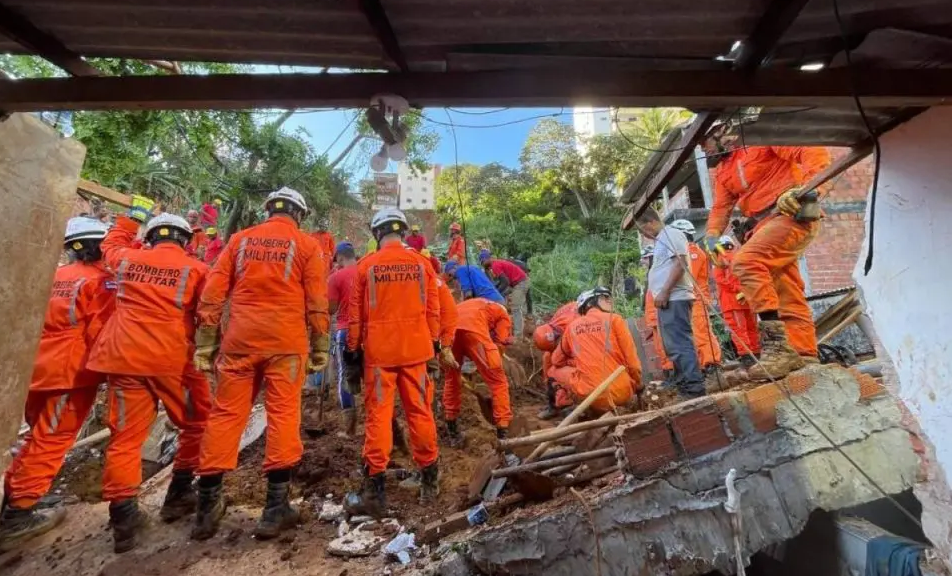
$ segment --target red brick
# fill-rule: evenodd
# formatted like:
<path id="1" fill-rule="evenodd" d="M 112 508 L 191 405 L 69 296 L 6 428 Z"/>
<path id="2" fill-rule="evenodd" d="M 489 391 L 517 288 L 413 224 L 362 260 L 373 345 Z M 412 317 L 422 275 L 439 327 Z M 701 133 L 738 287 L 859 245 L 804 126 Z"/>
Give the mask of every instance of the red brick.
<path id="1" fill-rule="evenodd" d="M 716 404 L 712 403 L 675 416 L 671 420 L 672 429 L 684 452 L 688 457 L 692 458 L 713 452 L 729 446 L 731 441 L 726 433 Z"/>
<path id="2" fill-rule="evenodd" d="M 715 396 L 716 404 L 733 437 L 736 439 L 744 434 L 744 429 L 741 424 L 741 417 L 746 418 L 746 416 L 739 414 L 740 410 L 746 412 L 745 396 L 743 392 L 734 392 Z"/>
<path id="3" fill-rule="evenodd" d="M 860 385 L 860 400 L 865 400 L 886 393 L 885 387 L 871 376 L 867 374 L 862 373 L 858 370 L 854 368 L 848 369 Z"/>
<path id="4" fill-rule="evenodd" d="M 620 444 L 627 460 L 627 472 L 640 477 L 648 476 L 672 463 L 677 462 L 680 457 L 676 446 L 673 440 L 666 418 L 660 415 L 647 421 L 621 427 L 616 433 L 616 445 Z"/>
<path id="5" fill-rule="evenodd" d="M 814 384 L 812 376 L 808 374 L 796 373 L 787 376 L 783 381 L 785 384 L 787 390 L 792 394 L 802 394 L 811 388 Z"/>
<path id="6" fill-rule="evenodd" d="M 746 391 L 746 398 L 751 422 L 757 431 L 765 433 L 777 429 L 776 412 L 776 406 L 779 401 L 784 398 L 784 394 L 777 385 L 771 383 Z"/>

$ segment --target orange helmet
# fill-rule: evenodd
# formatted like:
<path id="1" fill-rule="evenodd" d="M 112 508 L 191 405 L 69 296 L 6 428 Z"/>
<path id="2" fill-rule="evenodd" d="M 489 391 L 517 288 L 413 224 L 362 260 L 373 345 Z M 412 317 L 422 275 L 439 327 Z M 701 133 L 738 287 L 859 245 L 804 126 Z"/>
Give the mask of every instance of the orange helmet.
<path id="1" fill-rule="evenodd" d="M 451 224 L 449 228 L 450 232 L 461 232 L 461 227 L 459 223 L 455 222 Z"/>
<path id="2" fill-rule="evenodd" d="M 561 334 L 549 324 L 543 324 L 536 328 L 533 335 L 533 340 L 536 347 L 545 352 L 551 352 L 556 348 L 557 342 Z"/>

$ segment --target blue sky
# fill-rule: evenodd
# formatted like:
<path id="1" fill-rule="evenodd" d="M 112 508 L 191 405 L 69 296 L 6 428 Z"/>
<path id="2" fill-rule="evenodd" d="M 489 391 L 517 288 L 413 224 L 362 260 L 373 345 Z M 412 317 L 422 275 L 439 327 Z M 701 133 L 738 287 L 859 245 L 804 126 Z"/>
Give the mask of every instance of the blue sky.
<path id="1" fill-rule="evenodd" d="M 565 122 L 571 122 L 571 109 L 566 109 L 562 115 L 560 108 L 516 108 L 512 109 L 486 108 L 454 109 L 449 112 L 455 125 L 458 145 L 459 162 L 481 164 L 496 162 L 513 167 L 518 166 L 518 157 L 524 142 L 531 128 L 545 115 L 553 115 Z M 303 126 L 310 134 L 311 143 L 319 153 L 327 149 L 329 158 L 335 158 L 353 138 L 354 132 L 350 127 L 341 135 L 354 113 L 348 110 L 331 110 L 298 113 L 291 117 L 285 125 L 291 131 Z M 425 110 L 424 115 L 433 121 L 431 127 L 440 135 L 440 144 L 429 161 L 447 166 L 454 165 L 454 140 L 451 128 L 444 125 L 449 123 L 446 111 L 438 108 Z M 361 158 L 350 158 L 355 164 Z M 359 149 L 352 154 L 360 154 Z"/>

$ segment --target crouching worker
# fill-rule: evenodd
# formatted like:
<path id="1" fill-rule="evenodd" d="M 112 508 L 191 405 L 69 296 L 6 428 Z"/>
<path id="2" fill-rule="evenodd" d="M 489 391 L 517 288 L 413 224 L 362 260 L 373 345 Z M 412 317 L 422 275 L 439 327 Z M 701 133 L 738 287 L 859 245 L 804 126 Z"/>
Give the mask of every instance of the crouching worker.
<path id="1" fill-rule="evenodd" d="M 493 424 L 496 428 L 497 438 L 505 438 L 512 418 L 508 381 L 503 366 L 502 356 L 498 347 L 512 344 L 511 321 L 506 309 L 500 304 L 481 298 L 472 298 L 457 305 L 458 323 L 451 351 L 453 361 L 444 363 L 444 375 L 443 408 L 451 446 L 459 447 L 463 446 L 463 437 L 457 421 L 462 407 L 462 376 L 459 366 L 465 357 L 471 359 L 475 364 L 478 372 L 489 389 L 492 397 Z"/>
<path id="2" fill-rule="evenodd" d="M 65 510 L 39 511 L 34 506 L 49 490 L 95 401 L 99 384 L 106 380 L 103 375 L 86 369 L 88 351 L 115 307 L 115 282 L 101 261 L 100 245 L 108 227 L 96 219 L 77 217 L 68 222 L 64 246 L 73 263 L 58 268 L 55 275 L 25 409 L 25 418 L 31 429 L 26 440 L 6 473 L 4 480 L 5 505 L 0 516 L 0 551 L 53 529 L 65 516 Z"/>
<path id="3" fill-rule="evenodd" d="M 613 303 L 609 289 L 601 287 L 581 293 L 577 300 L 577 308 L 580 316 L 569 324 L 553 354 L 551 376 L 572 394 L 576 402 L 581 402 L 621 365 L 627 370 L 619 375 L 602 395 L 591 404 L 590 411 L 597 416 L 629 402 L 641 388 L 641 368 L 632 337 L 624 320 L 620 315 L 612 313 Z"/>
<path id="4" fill-rule="evenodd" d="M 568 325 L 579 316 L 576 302 L 573 301 L 565 304 L 559 308 L 548 322 L 537 327 L 533 335 L 533 340 L 536 347 L 543 352 L 542 367 L 542 373 L 546 379 L 546 388 L 547 406 L 538 415 L 539 419 L 548 420 L 553 419 L 559 416 L 563 410 L 573 404 L 571 396 L 565 389 L 557 385 L 554 378 L 549 375 L 552 365 L 552 352 L 558 347 L 563 334 Z"/>
<path id="5" fill-rule="evenodd" d="M 379 249 L 359 261 L 349 308 L 349 326 L 347 334 L 347 356 L 355 362 L 362 358 L 364 369 L 363 394 L 366 414 L 363 465 L 364 482 L 361 495 L 349 494 L 345 505 L 351 513 L 368 514 L 379 517 L 386 512 L 385 475 L 393 445 L 393 422 L 395 396 L 399 394 L 408 425 L 412 458 L 421 471 L 420 501 L 432 502 L 438 494 L 438 453 L 435 421 L 432 409 L 433 386 L 428 384 L 426 363 L 440 352 L 440 312 L 437 279 L 428 260 L 402 242 L 409 227 L 405 215 L 400 210 L 389 208 L 378 211 L 372 219 L 371 228 Z"/>
<path id="6" fill-rule="evenodd" d="M 188 255 L 185 248 L 192 232 L 187 220 L 171 214 L 160 214 L 149 221 L 145 231 L 145 240 L 152 249 L 132 249 L 141 220 L 145 219 L 149 209 L 135 204 L 127 217 L 120 217 L 101 243 L 104 260 L 116 273 L 116 309 L 91 350 L 88 368 L 108 375 L 108 425 L 111 435 L 106 451 L 103 475 L 103 498 L 108 502 L 115 552 L 124 552 L 137 546 L 136 538 L 147 520 L 136 501 L 142 478 L 141 451 L 156 416 L 160 399 L 171 422 L 180 429 L 179 445 L 173 465 L 173 476 L 161 513 L 162 520 L 173 521 L 192 512 L 197 504 L 191 481 L 198 462 L 199 447 L 210 407 L 209 384 L 191 365 L 196 310 L 199 293 L 205 281 L 207 266 Z"/>
<path id="7" fill-rule="evenodd" d="M 219 332 L 226 302 L 230 302 L 230 314 L 221 342 L 221 352 L 216 364 L 218 379 L 215 402 L 202 443 L 199 468 L 199 506 L 192 537 L 201 541 L 213 537 L 226 510 L 222 495 L 223 474 L 236 468 L 240 441 L 258 392 L 263 390 L 267 420 L 264 471 L 267 477 L 266 504 L 254 533 L 257 539 L 273 538 L 286 529 L 295 528 L 300 512 L 289 503 L 292 469 L 297 466 L 304 452 L 300 435 L 302 391 L 306 373 L 321 372 L 328 363 L 330 343 L 327 292 L 327 265 L 319 242 L 299 228 L 308 211 L 305 199 L 298 191 L 285 187 L 269 194 L 265 202 L 267 221 L 232 235 L 209 278 L 197 310 L 201 325 L 196 334 L 195 366 L 204 371 L 212 371 L 212 359 L 218 348 Z"/>

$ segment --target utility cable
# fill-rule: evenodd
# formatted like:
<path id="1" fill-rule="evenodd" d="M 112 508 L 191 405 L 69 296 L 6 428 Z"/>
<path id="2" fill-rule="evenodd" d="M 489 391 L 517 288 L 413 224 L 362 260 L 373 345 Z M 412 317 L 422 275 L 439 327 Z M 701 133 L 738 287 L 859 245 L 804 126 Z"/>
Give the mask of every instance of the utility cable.
<path id="1" fill-rule="evenodd" d="M 466 266 L 467 274 L 469 274 L 468 263 L 468 245 L 466 235 L 466 227 L 464 209 L 464 201 L 461 193 L 459 160 L 458 151 L 458 142 L 455 123 L 450 113 L 449 107 L 443 109 L 449 121 L 449 125 L 452 131 L 454 147 L 454 176 L 457 198 L 459 206 L 460 218 L 461 235 L 463 239 L 464 255 L 464 266 Z"/>
<path id="2" fill-rule="evenodd" d="M 817 424 L 795 399 L 785 380 L 773 377 L 747 345 L 743 338 L 736 334 L 727 323 L 720 311 L 702 302 L 709 316 L 712 313 L 721 319 L 727 329 L 744 347 L 747 353 L 753 357 L 755 363 L 766 375 L 770 383 L 776 384 L 800 415 L 838 452 L 864 477 L 869 484 L 900 511 L 907 518 L 920 528 L 922 527 L 921 521 L 917 518 L 888 493 L 852 458 Z M 688 267 L 683 271 L 695 289 L 699 285 Z M 671 239 L 665 226 L 662 230 L 671 246 Z"/>

